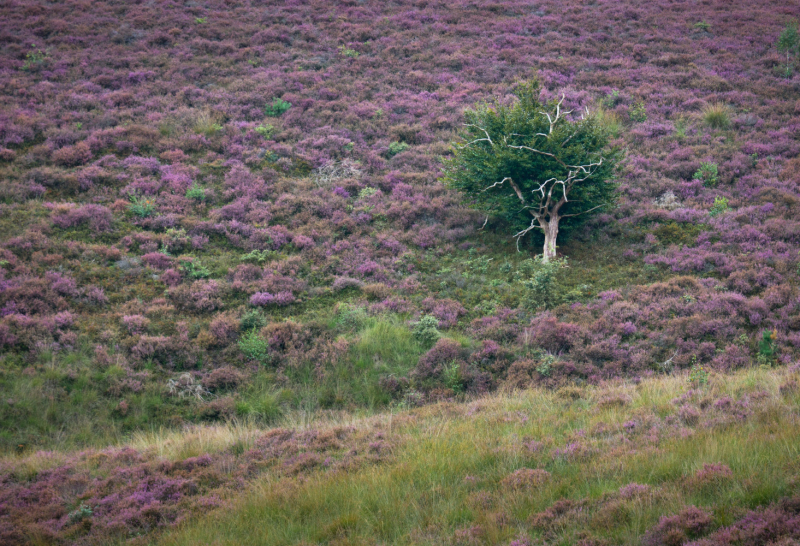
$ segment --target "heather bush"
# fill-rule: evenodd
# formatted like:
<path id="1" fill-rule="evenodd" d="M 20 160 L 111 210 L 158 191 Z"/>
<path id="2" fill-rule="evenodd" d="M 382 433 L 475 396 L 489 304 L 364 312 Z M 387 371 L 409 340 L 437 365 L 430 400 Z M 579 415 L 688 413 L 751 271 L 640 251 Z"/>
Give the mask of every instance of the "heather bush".
<path id="1" fill-rule="evenodd" d="M 93 204 L 85 204 L 65 212 L 52 217 L 53 224 L 63 229 L 75 228 L 87 224 L 94 234 L 98 234 L 112 231 L 113 213 L 105 206 Z"/>
<path id="2" fill-rule="evenodd" d="M 669 546 L 679 544 L 683 544 L 688 540 L 699 536 L 710 527 L 713 521 L 712 515 L 694 506 L 690 506 L 674 516 L 663 516 L 655 527 L 648 531 L 642 542 L 648 546 Z"/>

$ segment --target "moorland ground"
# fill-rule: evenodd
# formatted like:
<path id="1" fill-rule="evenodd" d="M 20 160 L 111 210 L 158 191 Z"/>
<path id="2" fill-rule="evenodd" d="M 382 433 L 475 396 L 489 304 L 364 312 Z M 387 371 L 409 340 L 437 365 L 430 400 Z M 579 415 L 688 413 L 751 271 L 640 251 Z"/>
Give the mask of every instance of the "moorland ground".
<path id="1" fill-rule="evenodd" d="M 794 378 L 800 345 L 799 96 L 796 48 L 778 48 L 780 34 L 800 16 L 797 6 L 764 1 L 554 2 L 395 1 L 143 3 L 21 0 L 0 6 L 0 448 L 3 454 L 0 542 L 16 543 L 148 543 L 179 522 L 188 522 L 166 541 L 208 540 L 214 529 L 226 529 L 219 541 L 360 543 L 376 536 L 390 543 L 542 541 L 677 544 L 708 535 L 707 544 L 797 539 Z M 443 163 L 462 130 L 465 110 L 483 102 L 511 104 L 519 82 L 536 78 L 544 101 L 563 96 L 565 108 L 593 115 L 625 157 L 617 174 L 618 200 L 560 235 L 558 252 L 568 267 L 550 271 L 531 258 L 543 248 L 535 231 L 516 250 L 512 226 L 443 183 Z M 485 402 L 497 416 L 516 404 L 521 425 L 464 415 L 483 397 L 530 388 L 538 390 Z M 539 451 L 489 454 L 487 444 L 513 442 L 509 433 L 543 444 Z M 252 517 L 287 523 L 286 530 L 251 537 Z M 610 389 L 627 393 L 607 408 L 593 395 Z M 643 385 L 664 391 L 653 404 L 636 400 Z M 739 526 L 758 520 L 772 535 L 747 535 Z M 610 413 L 607 433 L 599 430 L 592 411 Z M 330 519 L 308 520 L 310 512 L 335 505 Z M 540 427 L 534 402 L 556 421 Z M 384 529 L 383 516 L 396 502 L 398 518 Z M 402 414 L 397 437 L 385 421 Z M 236 500 L 222 492 L 253 487 Z M 451 467 L 444 454 L 460 447 Z M 431 457 L 407 462 L 430 447 Z M 357 496 L 363 504 L 336 501 Z"/>

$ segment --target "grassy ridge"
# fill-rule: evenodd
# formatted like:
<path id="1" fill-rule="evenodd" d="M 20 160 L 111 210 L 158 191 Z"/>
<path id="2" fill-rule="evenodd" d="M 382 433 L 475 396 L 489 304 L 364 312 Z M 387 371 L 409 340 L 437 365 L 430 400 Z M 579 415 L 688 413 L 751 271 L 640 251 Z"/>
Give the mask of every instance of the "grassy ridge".
<path id="1" fill-rule="evenodd" d="M 707 386 L 692 390 L 683 375 L 597 389 L 533 390 L 462 405 L 442 404 L 397 417 L 385 435 L 393 450 L 390 462 L 349 473 L 319 471 L 301 482 L 265 477 L 231 507 L 185 526 L 162 539 L 167 545 L 200 544 L 493 544 L 544 538 L 551 544 L 574 544 L 583 539 L 605 540 L 615 544 L 637 544 L 662 515 L 676 514 L 693 505 L 712 514 L 702 533 L 730 524 L 745 511 L 799 492 L 800 425 L 797 416 L 799 398 L 789 371 L 752 370 L 728 376 L 714 375 Z M 531 473 L 513 474 L 522 468 L 543 469 L 548 473 Z M 658 530 L 647 535 L 654 541 Z"/>

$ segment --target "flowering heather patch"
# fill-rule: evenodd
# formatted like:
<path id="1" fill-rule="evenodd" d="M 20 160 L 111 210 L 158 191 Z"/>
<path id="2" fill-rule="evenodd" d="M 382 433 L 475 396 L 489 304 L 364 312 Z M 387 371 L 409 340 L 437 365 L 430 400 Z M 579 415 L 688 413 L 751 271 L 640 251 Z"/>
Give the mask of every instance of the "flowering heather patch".
<path id="1" fill-rule="evenodd" d="M 521 489 L 540 486 L 548 480 L 551 474 L 547 471 L 542 469 L 528 469 L 524 468 L 516 471 L 504 478 L 502 483 L 505 487 Z"/>
<path id="2" fill-rule="evenodd" d="M 266 472 L 277 478 L 309 473 L 320 468 L 324 471 L 355 470 L 366 464 L 378 464 L 390 458 L 391 448 L 380 430 L 363 431 L 348 426 L 300 431 L 277 429 L 266 432 L 250 431 L 249 435 L 214 452 L 195 456 L 166 459 L 152 451 L 127 447 L 85 451 L 64 456 L 53 452 L 38 452 L 28 456 L 28 462 L 37 469 L 30 471 L 26 465 L 8 461 L 0 465 L 0 540 L 9 546 L 27 544 L 33 536 L 43 536 L 58 543 L 103 544 L 152 534 L 194 516 L 227 504 L 230 500 L 232 487 L 237 488 Z M 215 388 L 229 380 L 218 373 L 211 380 Z"/>

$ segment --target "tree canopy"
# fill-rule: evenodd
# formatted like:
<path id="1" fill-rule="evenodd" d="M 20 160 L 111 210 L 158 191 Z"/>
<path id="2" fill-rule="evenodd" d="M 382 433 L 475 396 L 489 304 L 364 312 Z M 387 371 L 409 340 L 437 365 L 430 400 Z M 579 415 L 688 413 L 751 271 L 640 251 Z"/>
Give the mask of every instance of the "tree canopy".
<path id="1" fill-rule="evenodd" d="M 579 116 L 562 108 L 564 98 L 543 103 L 539 98 L 540 86 L 536 79 L 519 85 L 515 91 L 517 99 L 512 105 L 481 104 L 465 112 L 465 130 L 453 147 L 453 156 L 446 162 L 444 182 L 468 195 L 474 207 L 504 219 L 514 230 L 517 241 L 533 230 L 542 229 L 544 236 L 544 260 L 554 257 L 559 228 L 582 221 L 590 214 L 613 202 L 616 194 L 614 175 L 620 156 L 620 150 L 609 146 L 610 136 L 598 117 L 585 111 Z"/>

